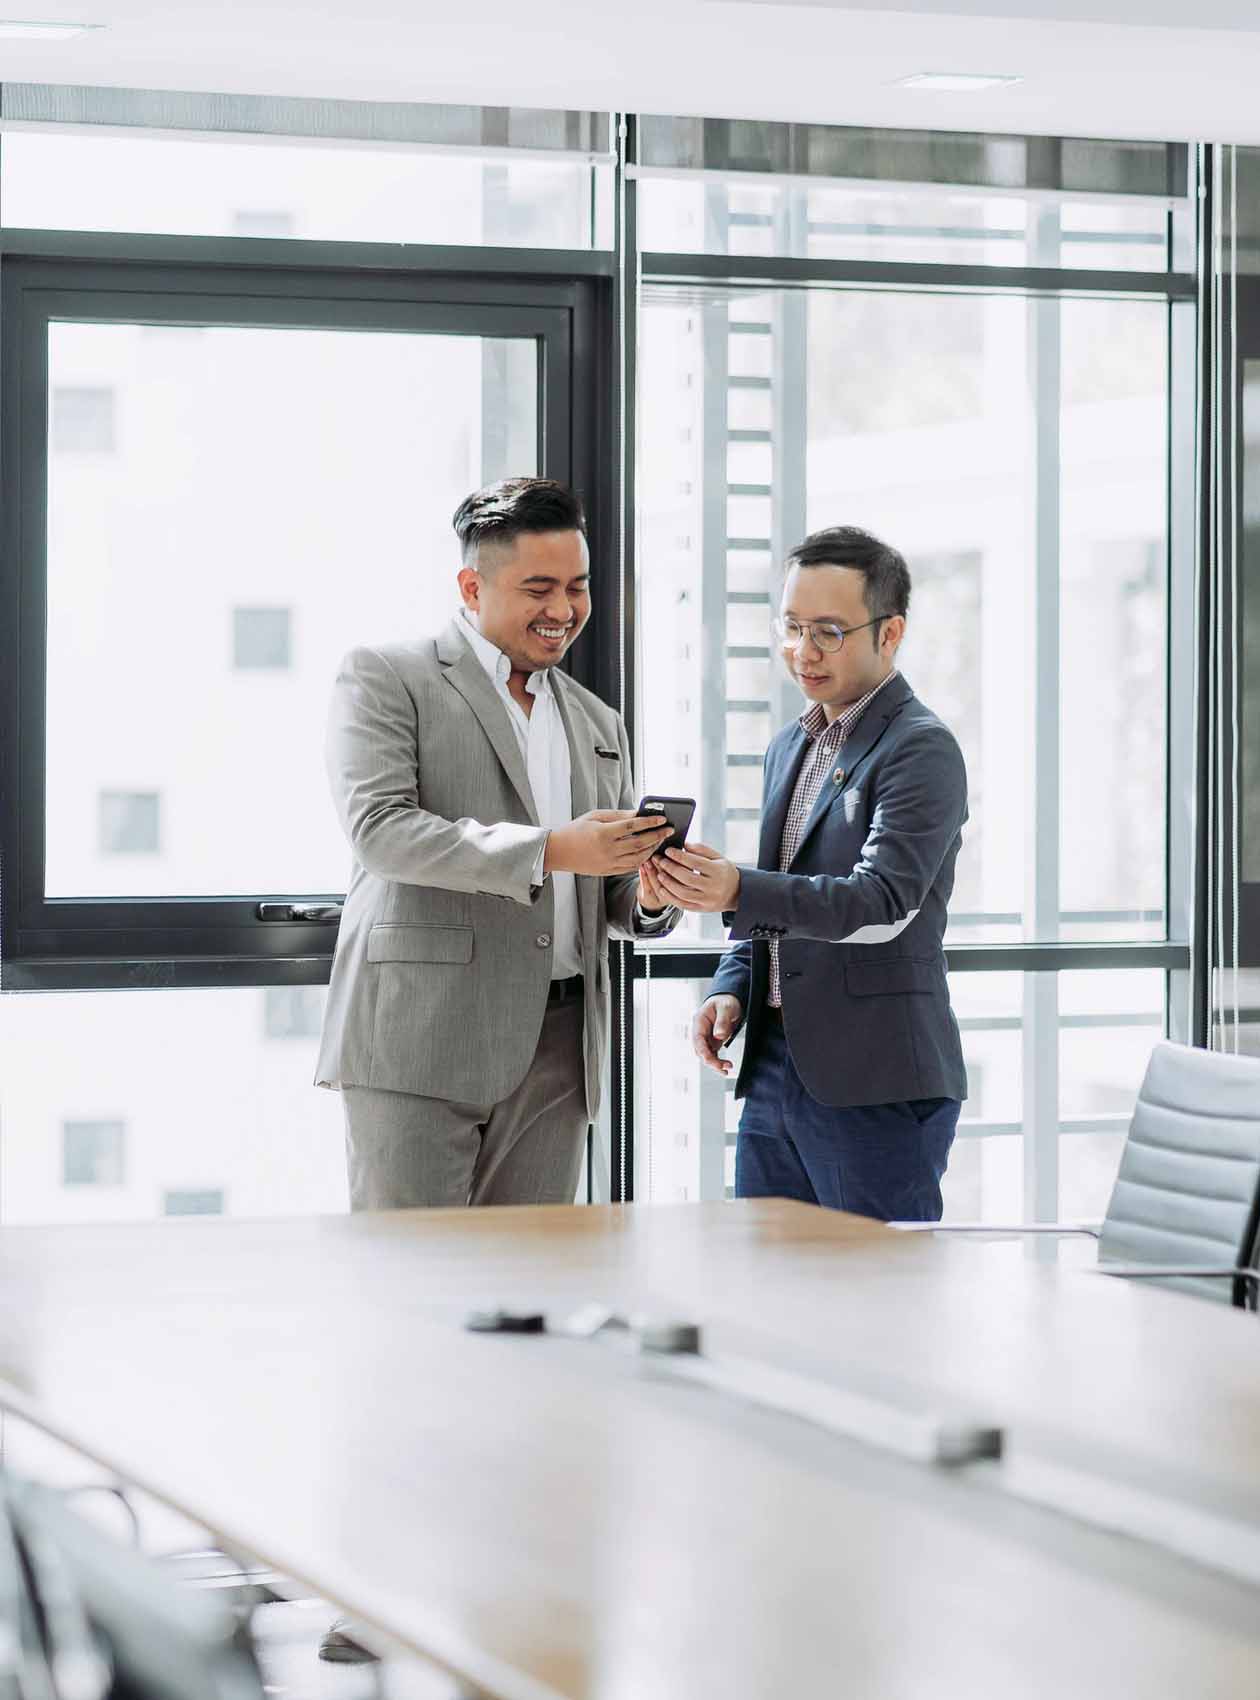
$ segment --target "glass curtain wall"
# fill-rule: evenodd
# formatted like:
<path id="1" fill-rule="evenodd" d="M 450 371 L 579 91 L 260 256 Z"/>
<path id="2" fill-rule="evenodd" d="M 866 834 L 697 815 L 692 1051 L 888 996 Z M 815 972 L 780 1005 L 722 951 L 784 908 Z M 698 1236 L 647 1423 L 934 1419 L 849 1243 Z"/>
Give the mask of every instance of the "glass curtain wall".
<path id="1" fill-rule="evenodd" d="M 457 115 L 465 153 L 429 152 L 429 118 L 369 149 L 302 145 L 300 102 L 283 105 L 293 137 L 172 136 L 191 117 L 154 95 L 156 135 L 6 133 L 0 143 L 4 224 L 44 233 L 42 252 L 109 265 L 101 235 L 178 241 L 181 273 L 213 290 L 225 268 L 289 264 L 375 276 L 385 243 L 405 243 L 416 280 L 466 244 L 468 276 L 507 299 L 520 279 L 594 279 L 608 311 L 574 354 L 574 384 L 596 398 L 602 442 L 617 442 L 615 275 L 642 277 L 624 350 L 636 417 L 623 468 L 634 493 L 625 579 L 604 510 L 597 618 L 578 665 L 611 702 L 626 682 L 641 783 L 698 797 L 702 835 L 737 858 L 753 856 L 763 749 L 800 703 L 773 663 L 769 635 L 777 563 L 809 528 L 852 521 L 886 534 L 908 554 L 916 585 L 904 671 L 959 735 L 970 767 L 972 802 L 948 945 L 972 1091 L 947 1190 L 952 1217 L 1096 1214 L 1103 1206 L 1144 1056 L 1184 1003 L 1186 837 L 1178 812 L 1190 679 L 1175 638 L 1190 617 L 1183 469 L 1192 458 L 1193 240 L 1185 149 L 1003 137 L 934 137 L 695 120 L 630 119 L 630 169 L 613 177 L 606 115 Z M 256 890 L 338 889 L 344 876 L 316 759 L 329 669 L 349 642 L 429 626 L 445 610 L 440 539 L 457 495 L 500 472 L 546 470 L 542 369 L 532 333 L 442 335 L 320 323 L 231 323 L 168 304 L 161 316 L 56 317 L 48 331 L 46 867 L 49 902 L 173 899 L 214 906 Z M 13 992 L 0 1000 L 0 1221 L 15 1222 L 338 1209 L 344 1204 L 338 1103 L 310 1086 L 323 994 L 306 961 L 241 957 L 220 985 L 141 960 L 125 991 L 83 966 L 67 992 Z M 592 1166 L 595 1197 L 720 1198 L 729 1188 L 734 1101 L 690 1056 L 685 1028 L 725 937 L 707 917 L 655 951 L 621 949 L 611 1088 Z M 10 84 L 0 115 L 57 121 L 53 90 L 29 108 Z M 639 252 L 611 250 L 622 194 Z M 618 652 L 622 592 L 634 643 Z M 265 803 L 275 830 L 247 829 Z"/>
<path id="2" fill-rule="evenodd" d="M 606 115 L 555 114 L 556 124 L 524 126 L 536 149 L 448 152 L 148 134 L 13 132 L 0 137 L 0 198 L 6 229 L 54 233 L 7 245 L 0 272 L 15 276 L 14 247 L 53 255 L 61 304 L 46 326 L 46 533 L 40 540 L 46 688 L 32 709 L 31 732 L 44 740 L 42 889 L 49 905 L 175 904 L 198 911 L 271 894 L 344 892 L 349 859 L 322 773 L 323 724 L 338 658 L 350 645 L 429 633 L 448 620 L 456 599 L 450 516 L 467 491 L 502 475 L 554 471 L 555 421 L 568 416 L 568 383 L 543 354 L 572 343 L 570 307 L 535 306 L 574 266 L 598 267 L 611 196 Z M 229 964 L 131 963 L 127 990 L 79 965 L 75 991 L 8 991 L 0 1001 L 0 1222 L 107 1221 L 175 1214 L 275 1216 L 346 1208 L 339 1098 L 312 1085 L 324 997 L 327 959 L 256 961 L 246 948 Z M 381 241 L 443 244 L 445 274 L 412 246 L 406 276 L 381 284 Z M 472 287 L 444 281 L 455 244 L 468 245 Z M 168 235 L 184 241 L 178 274 L 159 271 Z M 118 295 L 100 233 L 118 237 Z M 484 330 L 506 314 L 522 321 L 519 335 Z"/>
<path id="3" fill-rule="evenodd" d="M 764 747 L 803 704 L 778 662 L 769 629 L 785 550 L 822 525 L 861 524 L 905 552 L 915 584 L 901 666 L 913 687 L 956 731 L 968 762 L 971 802 L 946 942 L 971 1091 L 946 1186 L 947 1218 L 1011 1221 L 1103 1213 L 1134 1095 L 1152 1044 L 1169 1029 L 1168 982 L 1186 963 L 1185 898 L 1169 913 L 1171 816 L 1172 716 L 1181 764 L 1194 726 L 1184 668 L 1170 664 L 1170 595 L 1187 585 L 1192 505 L 1169 471 L 1192 451 L 1193 279 L 1176 271 L 1189 251 L 1186 187 L 1154 152 L 1109 161 L 1134 192 L 1098 192 L 1107 162 L 1095 154 L 1074 184 L 1061 157 L 1057 179 L 996 192 L 973 152 L 970 181 L 818 184 L 731 169 L 741 138 L 696 125 L 683 139 L 649 130 L 637 193 L 644 254 L 638 353 L 637 707 L 640 769 L 658 788 L 697 796 L 700 836 L 738 861 L 755 859 Z M 686 1031 L 725 936 L 718 917 L 690 917 L 671 943 L 639 951 L 635 1000 L 634 1154 L 639 1196 L 689 1198 L 729 1195 L 738 1112 L 732 1087 L 694 1061 Z"/>

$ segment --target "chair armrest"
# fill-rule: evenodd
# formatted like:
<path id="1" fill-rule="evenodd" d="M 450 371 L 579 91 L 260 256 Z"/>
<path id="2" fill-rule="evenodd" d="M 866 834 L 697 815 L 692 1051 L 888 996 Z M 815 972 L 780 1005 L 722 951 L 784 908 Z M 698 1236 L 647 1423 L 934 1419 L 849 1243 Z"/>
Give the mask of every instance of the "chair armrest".
<path id="1" fill-rule="evenodd" d="M 1101 1225 L 1084 1223 L 1022 1223 L 1014 1224 L 992 1223 L 946 1223 L 893 1221 L 885 1224 L 890 1228 L 903 1232 L 920 1232 L 977 1234 L 1084 1235 L 1098 1239 Z"/>
<path id="2" fill-rule="evenodd" d="M 1192 1265 L 1158 1265 L 1107 1263 L 1096 1264 L 1096 1273 L 1123 1278 L 1150 1279 L 1177 1277 L 1232 1279 L 1260 1283 L 1260 1271 L 1243 1267 Z"/>

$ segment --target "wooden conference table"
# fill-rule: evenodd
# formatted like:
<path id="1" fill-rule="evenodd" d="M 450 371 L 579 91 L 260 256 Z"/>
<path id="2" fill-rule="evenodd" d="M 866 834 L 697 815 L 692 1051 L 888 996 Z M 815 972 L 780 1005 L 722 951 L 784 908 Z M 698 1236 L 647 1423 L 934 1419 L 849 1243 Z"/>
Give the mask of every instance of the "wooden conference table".
<path id="1" fill-rule="evenodd" d="M 231 1550 L 258 1559 L 503 1700 L 841 1696 L 862 1700 L 1234 1697 L 1257 1692 L 1260 1639 L 1260 1323 L 1226 1307 L 1028 1260 L 1016 1246 L 901 1235 L 869 1223 L 787 1203 L 395 1214 L 261 1223 L 182 1221 L 139 1226 L 6 1230 L 0 1238 L 0 1402 L 203 1523 Z M 706 1349 L 865 1399 L 871 1410 L 967 1413 L 1003 1426 L 1006 1458 L 957 1470 L 930 1465 L 695 1382 L 631 1350 L 628 1336 L 485 1335 L 463 1329 L 470 1306 L 539 1306 L 553 1319 L 590 1302 L 702 1321 Z M 1208 1563 L 1191 1562 L 1161 1538 L 1170 1520 L 1205 1548 Z M 1152 1515 L 1154 1539 L 1103 1529 L 1118 1504 L 1121 1527 Z M 1066 1513 L 1035 1502 L 1047 1484 L 1077 1497 Z"/>

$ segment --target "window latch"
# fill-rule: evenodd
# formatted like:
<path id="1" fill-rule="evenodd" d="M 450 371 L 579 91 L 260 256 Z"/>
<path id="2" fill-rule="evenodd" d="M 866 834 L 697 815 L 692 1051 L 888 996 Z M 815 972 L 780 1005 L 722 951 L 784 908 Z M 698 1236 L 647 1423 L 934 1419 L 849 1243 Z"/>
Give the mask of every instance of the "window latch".
<path id="1" fill-rule="evenodd" d="M 264 901 L 257 904 L 256 915 L 259 920 L 265 922 L 299 922 L 332 923 L 340 920 L 343 906 L 341 902 Z"/>

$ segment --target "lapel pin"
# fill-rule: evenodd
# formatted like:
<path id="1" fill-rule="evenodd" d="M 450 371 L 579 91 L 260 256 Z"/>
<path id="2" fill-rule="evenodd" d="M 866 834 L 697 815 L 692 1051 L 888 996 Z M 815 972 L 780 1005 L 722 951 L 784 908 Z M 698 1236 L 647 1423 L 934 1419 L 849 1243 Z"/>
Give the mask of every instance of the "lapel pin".
<path id="1" fill-rule="evenodd" d="M 842 767 L 836 769 L 833 779 L 836 784 L 842 784 L 845 778 L 845 769 Z"/>

